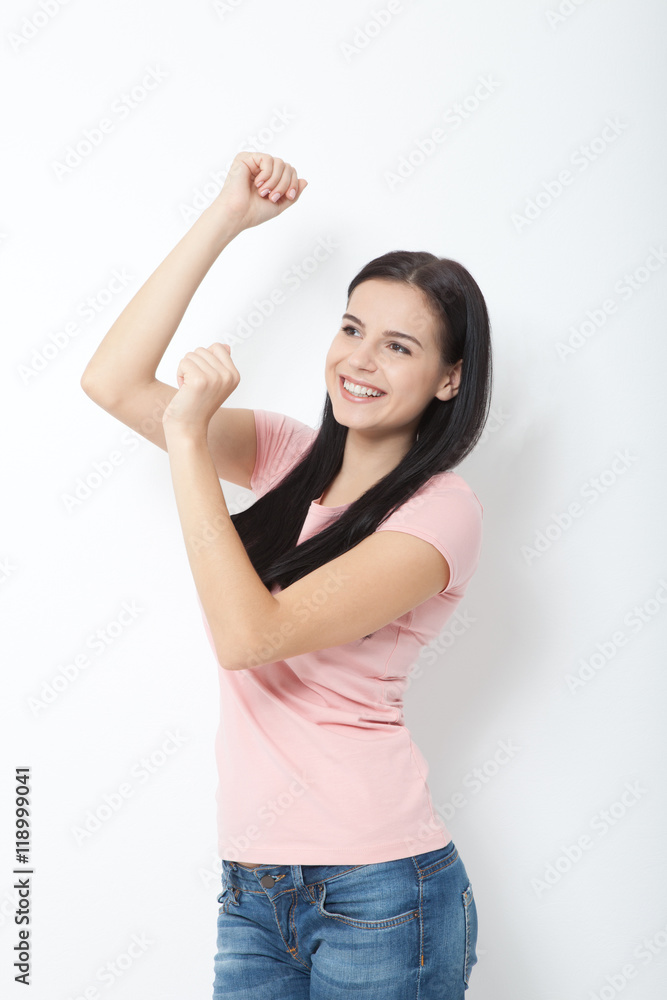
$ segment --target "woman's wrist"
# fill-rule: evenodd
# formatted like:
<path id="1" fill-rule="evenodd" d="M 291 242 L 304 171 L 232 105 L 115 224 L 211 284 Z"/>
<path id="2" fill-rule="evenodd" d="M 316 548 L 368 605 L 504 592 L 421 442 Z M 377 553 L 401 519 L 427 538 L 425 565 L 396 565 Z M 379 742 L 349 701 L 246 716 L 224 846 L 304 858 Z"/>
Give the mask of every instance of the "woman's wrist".
<path id="1" fill-rule="evenodd" d="M 237 236 L 247 228 L 242 219 L 225 198 L 218 195 L 202 214 L 210 217 L 212 225 L 222 249 Z"/>
<path id="2" fill-rule="evenodd" d="M 192 422 L 190 423 L 182 421 L 174 417 L 163 418 L 162 424 L 166 442 L 172 442 L 178 446 L 201 445 L 208 446 L 208 428 L 206 424 Z"/>

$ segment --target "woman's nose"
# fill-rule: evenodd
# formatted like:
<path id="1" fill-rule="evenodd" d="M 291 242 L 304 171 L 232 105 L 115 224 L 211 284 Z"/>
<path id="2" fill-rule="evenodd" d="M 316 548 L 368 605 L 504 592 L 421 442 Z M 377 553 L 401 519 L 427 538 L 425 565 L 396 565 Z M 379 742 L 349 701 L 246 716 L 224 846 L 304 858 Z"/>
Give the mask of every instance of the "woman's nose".
<path id="1" fill-rule="evenodd" d="M 377 366 L 373 349 L 364 345 L 360 345 L 348 355 L 348 360 L 354 366 L 360 369 L 369 370 L 375 370 Z"/>

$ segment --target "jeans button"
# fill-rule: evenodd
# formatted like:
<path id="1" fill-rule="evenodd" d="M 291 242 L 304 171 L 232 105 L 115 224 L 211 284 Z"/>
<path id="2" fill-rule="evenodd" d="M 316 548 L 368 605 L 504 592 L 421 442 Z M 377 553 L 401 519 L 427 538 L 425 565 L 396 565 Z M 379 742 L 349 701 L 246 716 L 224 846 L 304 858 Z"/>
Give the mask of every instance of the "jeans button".
<path id="1" fill-rule="evenodd" d="M 274 877 L 269 874 L 267 874 L 260 879 L 260 883 L 263 887 L 268 888 L 272 888 L 276 881 Z"/>

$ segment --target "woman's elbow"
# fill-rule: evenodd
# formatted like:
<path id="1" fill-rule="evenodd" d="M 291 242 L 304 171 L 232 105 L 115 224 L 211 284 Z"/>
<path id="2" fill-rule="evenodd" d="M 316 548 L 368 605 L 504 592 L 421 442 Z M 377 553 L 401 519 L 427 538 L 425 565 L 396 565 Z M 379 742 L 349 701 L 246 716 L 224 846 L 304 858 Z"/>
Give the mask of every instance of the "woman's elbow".
<path id="1" fill-rule="evenodd" d="M 235 671 L 259 666 L 268 661 L 262 659 L 260 655 L 252 649 L 250 645 L 245 644 L 239 646 L 229 642 L 228 638 L 223 642 L 216 642 L 215 647 L 217 660 L 222 669 L 228 671 Z"/>

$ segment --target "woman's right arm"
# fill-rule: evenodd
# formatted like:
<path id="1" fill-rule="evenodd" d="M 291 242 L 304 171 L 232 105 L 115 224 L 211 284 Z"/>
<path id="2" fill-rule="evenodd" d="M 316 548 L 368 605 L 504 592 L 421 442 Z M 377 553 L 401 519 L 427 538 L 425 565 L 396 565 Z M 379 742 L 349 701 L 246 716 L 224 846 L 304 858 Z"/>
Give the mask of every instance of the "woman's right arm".
<path id="1" fill-rule="evenodd" d="M 297 199 L 308 182 L 297 178 L 296 171 L 282 160 L 263 154 L 240 153 L 235 158 L 221 192 L 140 288 L 106 334 L 82 375 L 81 386 L 88 396 L 105 410 L 166 451 L 166 445 L 161 416 L 178 389 L 157 379 L 156 370 L 195 292 L 215 260 L 234 237 L 244 230 L 276 216 Z M 254 415 L 250 409 L 220 407 L 209 423 L 209 447 L 220 478 L 248 488 L 255 461 L 256 443 Z M 276 204 L 260 196 L 259 191 L 267 188 L 282 195 Z M 294 187 L 297 196 L 289 201 L 285 194 Z"/>

